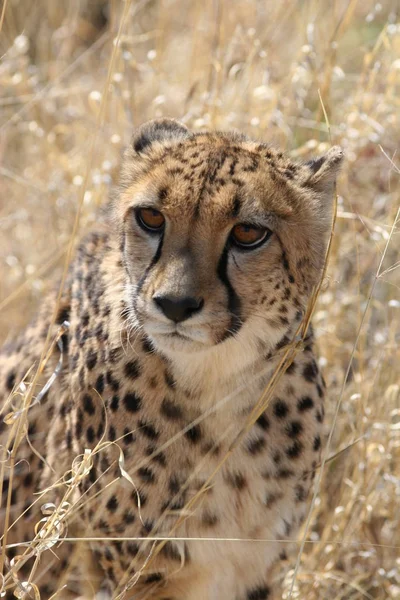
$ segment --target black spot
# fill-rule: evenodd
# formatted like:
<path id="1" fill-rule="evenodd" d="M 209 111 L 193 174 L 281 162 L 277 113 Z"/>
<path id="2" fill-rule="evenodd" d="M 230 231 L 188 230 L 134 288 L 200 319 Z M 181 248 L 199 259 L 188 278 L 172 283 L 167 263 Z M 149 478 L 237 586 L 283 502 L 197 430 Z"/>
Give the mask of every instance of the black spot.
<path id="1" fill-rule="evenodd" d="M 116 433 L 115 429 L 113 425 L 110 425 L 109 428 L 109 436 L 108 436 L 110 441 L 115 441 L 116 437 Z"/>
<path id="2" fill-rule="evenodd" d="M 75 434 L 76 438 L 80 439 L 82 432 L 82 417 L 83 417 L 82 413 L 83 412 L 78 410 L 77 419 L 75 426 Z"/>
<path id="3" fill-rule="evenodd" d="M 130 445 L 132 443 L 136 440 L 136 438 L 131 431 L 127 428 L 124 429 L 124 434 L 123 441 L 126 445 Z"/>
<path id="4" fill-rule="evenodd" d="M 319 435 L 317 435 L 314 439 L 313 445 L 313 449 L 314 451 L 318 451 L 321 447 L 321 439 Z"/>
<path id="5" fill-rule="evenodd" d="M 283 469 L 279 469 L 277 473 L 277 477 L 280 479 L 284 479 L 285 480 L 290 478 L 294 476 L 294 472 L 292 470 L 285 468 L 281 468 Z"/>
<path id="6" fill-rule="evenodd" d="M 106 547 L 104 551 L 104 556 L 106 559 L 107 560 L 111 562 L 113 559 L 114 558 L 110 548 Z"/>
<path id="7" fill-rule="evenodd" d="M 160 189 L 158 193 L 159 200 L 162 202 L 168 197 L 168 189 L 164 187 Z"/>
<path id="8" fill-rule="evenodd" d="M 139 423 L 139 427 L 140 427 L 139 431 L 148 438 L 152 440 L 158 439 L 159 435 L 158 431 L 155 429 L 153 425 L 147 422 L 140 420 Z"/>
<path id="9" fill-rule="evenodd" d="M 166 370 L 164 375 L 165 379 L 165 381 L 168 387 L 173 388 L 175 387 L 176 383 L 174 379 L 170 373 Z"/>
<path id="10" fill-rule="evenodd" d="M 31 486 L 33 481 L 33 474 L 31 473 L 29 473 L 24 477 L 23 482 L 23 486 L 27 488 Z"/>
<path id="11" fill-rule="evenodd" d="M 95 413 L 95 407 L 92 400 L 91 396 L 87 394 L 86 393 L 83 397 L 83 406 L 84 410 L 87 414 L 92 415 Z"/>
<path id="12" fill-rule="evenodd" d="M 128 542 L 127 547 L 126 545 L 128 553 L 132 556 L 136 556 L 137 555 L 139 551 L 139 547 L 137 543 L 133 542 Z"/>
<path id="13" fill-rule="evenodd" d="M 103 393 L 104 389 L 104 375 L 102 374 L 100 374 L 96 380 L 95 389 L 100 395 Z"/>
<path id="14" fill-rule="evenodd" d="M 292 523 L 291 523 L 285 519 L 283 519 L 283 521 L 285 528 L 285 535 L 286 537 L 290 536 L 290 534 L 292 530 Z"/>
<path id="15" fill-rule="evenodd" d="M 146 576 L 143 580 L 145 584 L 149 584 L 162 581 L 163 579 L 163 575 L 160 573 L 153 573 L 153 574 Z"/>
<path id="16" fill-rule="evenodd" d="M 175 495 L 179 492 L 180 488 L 180 482 L 176 476 L 174 474 L 170 479 L 168 487 L 170 492 Z"/>
<path id="17" fill-rule="evenodd" d="M 85 376 L 86 372 L 84 367 L 82 366 L 79 371 L 79 383 L 82 389 L 83 388 L 85 387 Z"/>
<path id="18" fill-rule="evenodd" d="M 110 403 L 110 407 L 113 412 L 115 412 L 118 410 L 119 406 L 119 397 L 118 395 L 114 395 Z"/>
<path id="19" fill-rule="evenodd" d="M 290 447 L 286 449 L 286 454 L 289 458 L 294 459 L 298 458 L 301 454 L 303 449 L 303 445 L 300 441 L 295 441 Z"/>
<path id="20" fill-rule="evenodd" d="M 11 391 L 15 385 L 16 375 L 14 371 L 10 371 L 7 376 L 6 381 L 6 386 L 7 390 Z"/>
<path id="21" fill-rule="evenodd" d="M 152 531 L 154 524 L 152 520 L 149 519 L 145 521 L 143 526 L 142 531 L 147 532 L 145 533 L 149 533 Z"/>
<path id="22" fill-rule="evenodd" d="M 200 425 L 194 425 L 187 431 L 185 433 L 186 438 L 194 444 L 198 443 L 201 440 L 202 436 Z"/>
<path id="23" fill-rule="evenodd" d="M 125 364 L 124 371 L 125 374 L 128 378 L 133 380 L 138 378 L 140 374 L 140 366 L 138 361 L 137 360 L 133 360 Z"/>
<path id="24" fill-rule="evenodd" d="M 270 427 L 270 422 L 268 418 L 267 418 L 265 414 L 263 414 L 257 419 L 256 423 L 265 431 Z"/>
<path id="25" fill-rule="evenodd" d="M 318 369 L 316 364 L 314 360 L 305 366 L 303 371 L 303 375 L 306 380 L 310 382 L 314 382 L 318 373 Z"/>
<path id="26" fill-rule="evenodd" d="M 283 266 L 286 271 L 289 271 L 289 264 L 286 253 L 284 252 L 283 251 L 282 258 L 282 262 Z"/>
<path id="27" fill-rule="evenodd" d="M 218 518 L 216 514 L 208 513 L 210 512 L 205 511 L 202 516 L 201 520 L 203 525 L 206 527 L 214 527 L 218 522 Z"/>
<path id="28" fill-rule="evenodd" d="M 235 158 L 233 158 L 229 169 L 229 173 L 232 178 L 234 175 L 236 166 L 238 162 L 238 160 L 235 156 Z"/>
<path id="29" fill-rule="evenodd" d="M 70 319 L 70 315 L 69 310 L 67 307 L 63 307 L 65 308 L 60 309 L 57 315 L 56 321 L 58 325 L 64 323 L 64 321 L 69 321 Z"/>
<path id="30" fill-rule="evenodd" d="M 314 402 L 312 398 L 308 396 L 305 396 L 300 399 L 297 404 L 297 407 L 300 412 L 303 412 L 312 409 L 314 405 Z"/>
<path id="31" fill-rule="evenodd" d="M 228 480 L 232 487 L 238 490 L 242 490 L 246 487 L 247 483 L 246 479 L 243 474 L 239 473 L 233 473 L 229 475 Z"/>
<path id="32" fill-rule="evenodd" d="M 17 501 L 17 490 L 15 489 L 13 489 L 11 493 L 11 497 L 10 499 L 11 505 L 15 505 Z"/>
<path id="33" fill-rule="evenodd" d="M 142 402 L 141 403 L 141 399 L 135 392 L 131 392 L 126 394 L 123 400 L 125 408 L 129 411 L 132 412 L 137 412 L 140 410 Z"/>
<path id="34" fill-rule="evenodd" d="M 266 586 L 261 586 L 253 588 L 247 592 L 247 600 L 266 600 L 269 598 L 270 594 L 270 588 Z"/>
<path id="35" fill-rule="evenodd" d="M 167 463 L 165 454 L 163 452 L 159 452 L 152 457 L 152 461 L 158 464 L 163 467 L 165 467 Z"/>
<path id="36" fill-rule="evenodd" d="M 149 383 L 149 387 L 153 388 L 153 389 L 157 387 L 158 383 L 158 381 L 156 377 L 151 377 L 148 382 Z"/>
<path id="37" fill-rule="evenodd" d="M 100 341 L 104 339 L 104 334 L 103 330 L 102 323 L 99 323 L 95 328 L 94 333 L 95 335 Z"/>
<path id="38" fill-rule="evenodd" d="M 123 516 L 123 519 L 126 524 L 131 524 L 135 521 L 135 517 L 134 513 L 130 510 L 126 510 Z"/>
<path id="39" fill-rule="evenodd" d="M 97 431 L 97 437 L 100 439 L 102 436 L 104 432 L 105 427 L 104 423 L 104 419 L 99 423 Z"/>
<path id="40" fill-rule="evenodd" d="M 255 439 L 248 442 L 247 445 L 248 450 L 250 454 L 255 455 L 259 454 L 265 447 L 266 443 L 264 437 L 260 437 Z"/>
<path id="41" fill-rule="evenodd" d="M 146 483 L 153 483 L 155 479 L 153 471 L 150 469 L 145 467 L 141 467 L 143 468 L 138 469 L 138 474 L 142 481 Z"/>
<path id="42" fill-rule="evenodd" d="M 322 398 L 324 394 L 321 385 L 317 384 L 317 391 L 319 398 Z"/>
<path id="43" fill-rule="evenodd" d="M 165 398 L 163 399 L 161 406 L 161 413 L 167 418 L 171 420 L 176 420 L 182 418 L 182 410 L 180 406 Z"/>
<path id="44" fill-rule="evenodd" d="M 121 349 L 117 347 L 118 348 L 111 348 L 113 349 L 109 350 L 108 357 L 111 363 L 115 363 L 119 360 L 121 353 Z"/>
<path id="45" fill-rule="evenodd" d="M 289 409 L 286 403 L 282 400 L 279 399 L 275 402 L 273 410 L 274 414 L 277 418 L 284 418 L 288 415 Z"/>
<path id="46" fill-rule="evenodd" d="M 286 373 L 289 374 L 294 374 L 296 369 L 296 363 L 294 360 L 288 367 L 286 370 Z"/>
<path id="47" fill-rule="evenodd" d="M 145 506 L 147 502 L 147 497 L 145 493 L 141 490 L 136 491 L 135 489 L 131 494 L 131 499 L 134 501 L 135 505 L 139 506 L 139 502 L 140 502 L 140 506 L 141 508 Z"/>
<path id="48" fill-rule="evenodd" d="M 304 487 L 300 485 L 297 485 L 295 488 L 295 496 L 296 502 L 304 502 L 307 498 L 308 494 Z"/>
<path id="49" fill-rule="evenodd" d="M 230 213 L 231 218 L 235 218 L 239 215 L 241 208 L 241 199 L 239 195 L 235 194 L 232 201 L 232 205 Z M 231 165 L 231 169 L 233 167 L 232 166 L 233 162 Z"/>
<path id="50" fill-rule="evenodd" d="M 87 427 L 86 436 L 88 443 L 92 444 L 93 443 L 95 438 L 95 434 L 94 430 L 92 426 Z"/>
<path id="51" fill-rule="evenodd" d="M 182 560 L 182 556 L 178 549 L 176 547 L 173 542 L 167 542 L 163 548 L 162 547 L 161 553 L 163 556 L 171 560 L 173 560 L 179 562 Z M 186 557 L 185 555 L 185 565 L 186 563 Z"/>
<path id="52" fill-rule="evenodd" d="M 282 348 L 287 345 L 290 341 L 290 340 L 289 336 L 285 335 L 284 335 L 278 343 L 277 342 L 276 349 L 278 350 Z"/>
<path id="53" fill-rule="evenodd" d="M 115 379 L 114 379 L 111 371 L 108 371 L 106 375 L 106 379 L 107 383 L 114 392 L 117 392 L 119 388 L 119 382 Z"/>
<path id="54" fill-rule="evenodd" d="M 142 347 L 144 352 L 147 353 L 153 353 L 153 347 L 150 340 L 146 337 L 142 340 Z"/>
<path id="55" fill-rule="evenodd" d="M 94 466 L 91 467 L 89 474 L 89 479 L 92 484 L 96 481 L 98 477 L 96 467 Z M 90 510 L 92 510 L 91 508 Z"/>
<path id="56" fill-rule="evenodd" d="M 89 370 L 93 370 L 96 365 L 97 361 L 97 353 L 92 349 L 90 350 L 89 350 L 86 356 L 86 365 Z"/>
<path id="57" fill-rule="evenodd" d="M 320 409 L 322 410 L 317 411 L 316 416 L 316 420 L 320 423 L 322 423 L 324 418 L 324 412 L 322 408 Z"/>
<path id="58" fill-rule="evenodd" d="M 108 501 L 106 505 L 107 508 L 110 512 L 115 513 L 118 508 L 118 501 L 116 496 L 114 494 Z"/>
<path id="59" fill-rule="evenodd" d="M 273 459 L 275 463 L 275 464 L 279 464 L 281 462 L 282 458 L 281 452 L 277 451 L 273 454 Z"/>
<path id="60" fill-rule="evenodd" d="M 266 497 L 265 502 L 266 507 L 269 509 L 277 502 L 282 498 L 282 494 L 280 493 L 267 493 Z"/>
<path id="61" fill-rule="evenodd" d="M 303 430 L 303 428 L 302 424 L 298 421 L 293 421 L 287 425 L 286 428 L 286 432 L 289 437 L 295 437 L 299 435 L 300 435 Z"/>

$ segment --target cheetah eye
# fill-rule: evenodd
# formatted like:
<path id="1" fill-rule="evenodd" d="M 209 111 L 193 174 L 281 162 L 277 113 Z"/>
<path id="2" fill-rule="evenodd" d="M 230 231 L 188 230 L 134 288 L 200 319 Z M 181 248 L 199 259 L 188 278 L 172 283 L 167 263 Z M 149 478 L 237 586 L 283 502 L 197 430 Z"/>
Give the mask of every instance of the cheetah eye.
<path id="1" fill-rule="evenodd" d="M 273 233 L 267 228 L 254 226 L 249 224 L 242 223 L 235 226 L 231 232 L 231 238 L 235 245 L 243 249 L 253 249 L 263 244 Z"/>
<path id="2" fill-rule="evenodd" d="M 165 219 L 161 212 L 155 209 L 151 208 L 141 208 L 136 211 L 136 218 L 138 223 L 141 228 L 147 232 L 152 233 L 160 233 L 164 228 L 165 223 Z"/>

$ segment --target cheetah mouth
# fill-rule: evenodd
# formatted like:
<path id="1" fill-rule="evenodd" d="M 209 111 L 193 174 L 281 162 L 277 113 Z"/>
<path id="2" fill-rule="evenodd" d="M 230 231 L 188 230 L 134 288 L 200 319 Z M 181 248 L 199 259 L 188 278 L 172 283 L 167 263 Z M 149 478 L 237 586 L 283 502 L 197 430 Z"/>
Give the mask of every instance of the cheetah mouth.
<path id="1" fill-rule="evenodd" d="M 161 350 L 181 351 L 186 352 L 199 351 L 204 350 L 213 345 L 209 338 L 200 330 L 196 328 L 196 331 L 187 331 L 180 327 L 165 327 L 161 324 L 148 323 L 144 327 L 146 333 L 151 339 L 155 346 Z"/>
<path id="2" fill-rule="evenodd" d="M 174 331 L 168 334 L 164 334 L 171 338 L 192 341 L 194 340 L 192 338 L 177 331 Z"/>
<path id="3" fill-rule="evenodd" d="M 172 342 L 174 341 L 181 342 L 187 345 L 188 344 L 199 345 L 203 346 L 210 345 L 206 341 L 202 339 L 198 339 L 198 336 L 193 336 L 188 333 L 179 331 L 175 329 L 174 331 L 155 333 L 153 335 L 160 338 L 166 342 L 170 341 Z"/>

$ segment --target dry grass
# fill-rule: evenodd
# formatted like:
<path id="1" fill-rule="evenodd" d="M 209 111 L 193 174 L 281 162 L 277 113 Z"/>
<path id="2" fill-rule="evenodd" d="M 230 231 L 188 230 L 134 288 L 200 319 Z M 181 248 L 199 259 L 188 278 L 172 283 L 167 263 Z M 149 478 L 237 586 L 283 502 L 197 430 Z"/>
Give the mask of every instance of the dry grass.
<path id="1" fill-rule="evenodd" d="M 329 455 L 338 455 L 324 466 L 309 528 L 303 533 L 304 548 L 276 575 L 284 579 L 284 598 L 315 600 L 400 599 L 400 371 L 399 167 L 396 151 L 400 134 L 400 28 L 397 2 L 290 0 L 196 1 L 182 0 L 99 1 L 3 0 L 0 16 L 0 178 L 0 337 L 13 337 L 32 314 L 51 281 L 62 271 L 63 259 L 75 238 L 74 223 L 82 230 L 95 221 L 95 210 L 104 200 L 118 172 L 120 152 L 136 125 L 153 116 L 176 116 L 196 130 L 205 127 L 236 128 L 285 148 L 295 156 L 304 157 L 321 153 L 330 143 L 319 91 L 331 125 L 331 142 L 343 145 L 347 160 L 338 185 L 338 214 L 330 261 L 314 318 L 329 392 L 326 436 L 330 436 Z M 78 205 L 81 209 L 79 224 L 75 219 Z M 112 44 L 121 25 L 118 44 Z"/>

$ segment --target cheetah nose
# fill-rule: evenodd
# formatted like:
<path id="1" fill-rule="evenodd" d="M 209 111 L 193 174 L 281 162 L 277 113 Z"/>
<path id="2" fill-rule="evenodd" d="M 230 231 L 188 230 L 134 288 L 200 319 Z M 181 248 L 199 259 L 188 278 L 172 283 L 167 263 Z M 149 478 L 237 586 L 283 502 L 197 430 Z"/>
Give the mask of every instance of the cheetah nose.
<path id="1" fill-rule="evenodd" d="M 204 300 L 202 298 L 198 299 L 193 297 L 177 297 L 166 295 L 157 295 L 152 297 L 157 306 L 161 309 L 165 316 L 176 323 L 181 322 L 187 319 L 197 312 L 201 310 L 204 304 Z"/>

